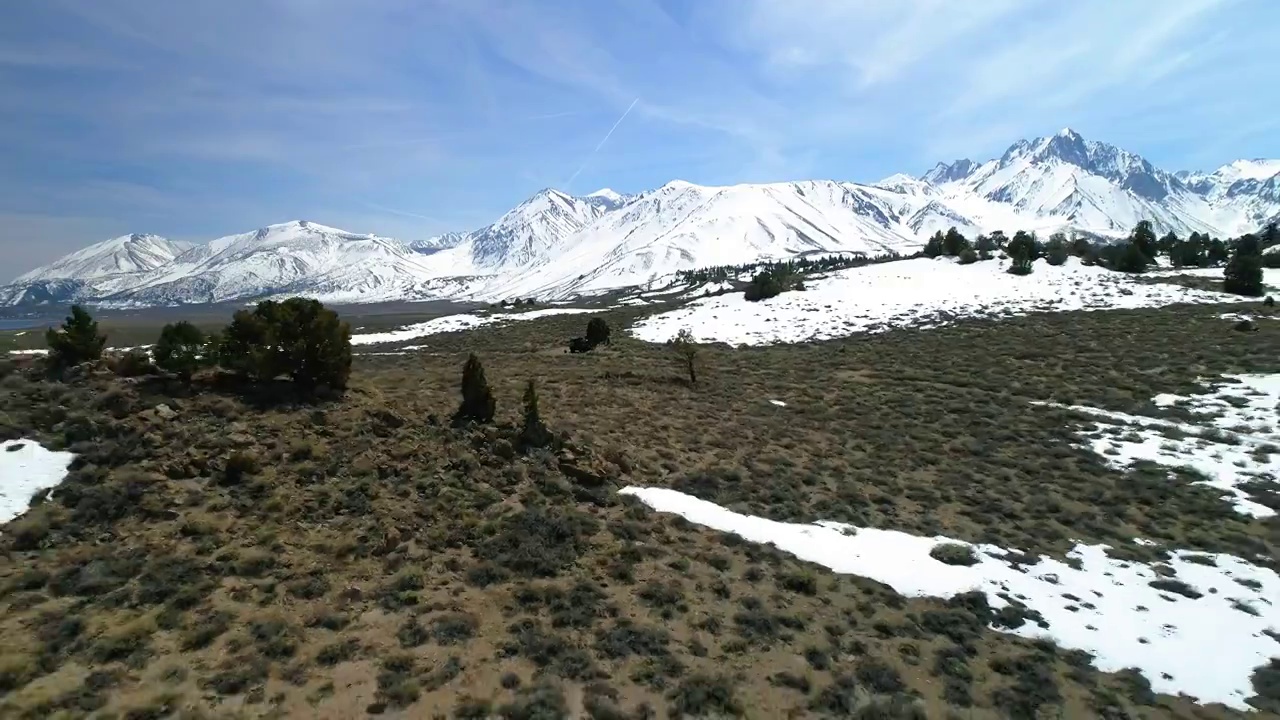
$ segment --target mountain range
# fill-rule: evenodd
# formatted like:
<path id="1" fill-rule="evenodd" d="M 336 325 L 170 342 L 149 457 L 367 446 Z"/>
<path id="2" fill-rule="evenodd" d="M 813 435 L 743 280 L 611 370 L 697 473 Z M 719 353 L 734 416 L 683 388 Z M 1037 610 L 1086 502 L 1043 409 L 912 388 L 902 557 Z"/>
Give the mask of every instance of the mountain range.
<path id="1" fill-rule="evenodd" d="M 1140 220 L 1150 220 L 1158 232 L 1203 232 L 1224 238 L 1255 230 L 1280 218 L 1280 160 L 1238 160 L 1209 173 L 1162 171 L 1137 154 L 1063 130 L 1053 136 L 1015 142 L 1000 158 L 940 163 L 920 177 L 898 174 L 872 184 L 817 180 L 712 187 L 677 180 L 641 194 L 625 195 L 606 189 L 581 197 L 546 188 L 484 228 L 411 242 L 350 232 L 306 221 L 292 221 L 191 246 L 153 235 L 127 235 L 87 247 L 0 286 L 0 305 L 43 305 L 75 301 L 128 307 L 246 301 L 268 297 L 304 295 L 335 303 L 438 299 L 494 300 L 515 297 L 558 299 L 629 287 L 663 286 L 680 270 L 834 252 L 907 253 L 918 250 L 932 233 L 954 226 L 969 236 L 994 230 L 1079 233 L 1102 239 L 1122 238 Z"/>

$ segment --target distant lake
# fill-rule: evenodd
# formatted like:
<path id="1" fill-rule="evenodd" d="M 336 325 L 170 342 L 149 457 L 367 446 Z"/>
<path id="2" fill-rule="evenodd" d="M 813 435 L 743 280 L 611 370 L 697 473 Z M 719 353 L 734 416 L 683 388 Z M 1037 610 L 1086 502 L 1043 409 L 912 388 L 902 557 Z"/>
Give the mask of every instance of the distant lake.
<path id="1" fill-rule="evenodd" d="M 17 330 L 32 328 L 43 327 L 46 322 L 36 319 L 0 319 L 0 331 Z"/>

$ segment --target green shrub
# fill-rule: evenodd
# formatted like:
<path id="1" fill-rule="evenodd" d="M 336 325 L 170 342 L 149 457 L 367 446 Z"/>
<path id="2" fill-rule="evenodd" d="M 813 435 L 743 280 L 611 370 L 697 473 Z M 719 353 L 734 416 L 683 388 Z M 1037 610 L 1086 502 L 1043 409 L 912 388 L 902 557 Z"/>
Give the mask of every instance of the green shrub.
<path id="1" fill-rule="evenodd" d="M 194 372 L 198 369 L 205 351 L 206 339 L 203 332 L 189 322 L 181 321 L 165 325 L 153 350 L 155 361 L 159 367 L 178 376 L 182 380 L 189 383 Z"/>
<path id="2" fill-rule="evenodd" d="M 461 386 L 462 402 L 453 417 L 453 424 L 458 425 L 473 423 L 492 423 L 496 408 L 496 403 L 486 379 L 483 367 L 478 357 L 473 352 L 464 365 Z"/>
<path id="3" fill-rule="evenodd" d="M 291 298 L 283 302 L 263 301 L 252 311 L 242 310 L 237 312 L 223 334 L 218 349 L 218 362 L 222 367 L 253 380 L 264 381 L 286 374 L 302 389 L 310 391 L 322 385 L 338 390 L 345 389 L 351 370 L 350 327 L 337 314 L 314 299 Z"/>
<path id="4" fill-rule="evenodd" d="M 586 330 L 586 338 L 592 347 L 610 343 L 611 330 L 607 323 L 604 319 L 596 317 L 591 319 L 588 323 Z"/>
<path id="5" fill-rule="evenodd" d="M 747 301 L 758 301 L 777 296 L 786 289 L 773 273 L 765 271 L 754 276 L 745 291 L 744 296 Z"/>
<path id="6" fill-rule="evenodd" d="M 100 359 L 107 337 L 98 331 L 98 324 L 80 305 L 72 305 L 70 314 L 59 329 L 50 328 L 46 332 L 46 343 L 49 350 L 48 361 L 54 369 L 64 369 L 81 363 Z"/>
<path id="7" fill-rule="evenodd" d="M 958 254 L 958 262 L 962 265 L 972 264 L 978 261 L 979 257 L 977 252 L 972 247 L 966 247 Z"/>

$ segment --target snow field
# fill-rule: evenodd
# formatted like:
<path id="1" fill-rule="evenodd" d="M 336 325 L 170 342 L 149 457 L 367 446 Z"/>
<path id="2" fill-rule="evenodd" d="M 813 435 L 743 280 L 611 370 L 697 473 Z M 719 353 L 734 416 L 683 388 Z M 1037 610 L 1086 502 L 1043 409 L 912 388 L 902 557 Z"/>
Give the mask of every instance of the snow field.
<path id="1" fill-rule="evenodd" d="M 991 260 L 961 266 L 951 259 L 918 258 L 842 270 L 806 282 L 806 291 L 791 291 L 760 302 L 747 302 L 740 292 L 697 300 L 683 307 L 643 319 L 630 329 L 635 337 L 650 342 L 665 342 L 687 327 L 699 342 L 723 342 L 733 345 L 759 345 L 832 339 L 862 332 L 878 332 L 900 327 L 938 327 L 966 318 L 1022 315 L 1037 312 L 1158 307 L 1171 304 L 1237 302 L 1239 297 L 1167 284 L 1139 282 L 1129 275 L 1082 264 L 1074 257 L 1058 268 L 1037 260 L 1032 275 L 1018 276 L 1007 274 L 1007 261 Z"/>
<path id="2" fill-rule="evenodd" d="M 1228 375 L 1228 383 L 1219 385 L 1209 394 L 1188 397 L 1165 394 L 1157 395 L 1152 402 L 1159 407 L 1179 406 L 1199 416 L 1199 422 L 1193 423 L 1133 415 L 1080 406 L 1066 407 L 1096 418 L 1097 429 L 1082 434 L 1082 444 L 1101 456 L 1114 468 L 1123 469 L 1138 461 L 1149 461 L 1163 466 L 1189 468 L 1206 478 L 1199 483 L 1222 491 L 1238 512 L 1257 518 L 1272 517 L 1276 510 L 1252 499 L 1240 485 L 1253 480 L 1280 480 L 1280 431 L 1276 409 L 1280 402 L 1280 374 L 1266 375 Z"/>
<path id="3" fill-rule="evenodd" d="M 516 313 L 496 313 L 484 315 L 472 314 L 462 314 L 450 315 L 410 325 L 390 332 L 354 334 L 351 339 L 352 345 L 366 345 L 398 342 L 438 334 L 457 331 L 510 322 L 531 320 L 547 316 L 592 313 L 598 310 L 582 308 L 553 308 Z"/>
<path id="4" fill-rule="evenodd" d="M 29 508 L 32 495 L 38 490 L 56 487 L 63 479 L 74 456 L 71 452 L 49 451 L 33 440 L 8 440 L 0 443 L 0 523 L 6 523 L 22 514 Z"/>
<path id="5" fill-rule="evenodd" d="M 769 545 L 839 573 L 863 576 L 886 584 L 905 596 L 946 598 L 973 590 L 984 590 L 994 608 L 1006 605 L 1002 592 L 1039 611 L 1048 628 L 1029 622 L 1011 633 L 1027 637 L 1049 637 L 1061 646 L 1092 652 L 1095 666 L 1108 673 L 1136 666 L 1158 692 L 1190 695 L 1202 702 L 1220 702 L 1236 709 L 1248 709 L 1245 699 L 1253 694 L 1250 681 L 1252 670 L 1280 652 L 1280 644 L 1266 632 L 1280 630 L 1280 576 L 1232 556 L 1175 551 L 1168 565 L 1197 598 L 1149 585 L 1162 577 L 1150 565 L 1109 559 L 1104 546 L 1077 545 L 1068 555 L 1080 568 L 1043 556 L 1036 564 L 1019 566 L 1005 560 L 1005 548 L 965 543 L 977 551 L 978 563 L 971 566 L 947 565 L 928 555 L 937 544 L 961 542 L 943 537 L 927 538 L 896 531 L 862 528 L 831 522 L 810 524 L 784 523 L 738 513 L 670 489 L 631 487 L 620 490 L 660 512 L 678 514 L 693 523 Z M 1212 567 L 1185 559 L 1194 555 L 1214 561 Z"/>

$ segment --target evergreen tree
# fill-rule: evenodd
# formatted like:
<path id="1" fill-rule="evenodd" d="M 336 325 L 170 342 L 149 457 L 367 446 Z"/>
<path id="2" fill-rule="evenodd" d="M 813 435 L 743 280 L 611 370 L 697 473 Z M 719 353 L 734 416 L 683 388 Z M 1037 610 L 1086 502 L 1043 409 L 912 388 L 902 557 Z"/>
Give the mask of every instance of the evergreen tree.
<path id="1" fill-rule="evenodd" d="M 1000 251 L 1005 250 L 1009 242 L 1009 240 L 1002 230 L 995 230 L 990 235 L 990 239 L 994 246 L 995 250 Z"/>
<path id="2" fill-rule="evenodd" d="M 552 435 L 539 416 L 538 401 L 535 380 L 529 379 L 523 397 L 523 420 L 519 440 L 523 448 L 538 448 L 550 446 L 552 440 Z"/>
<path id="3" fill-rule="evenodd" d="M 264 381 L 286 374 L 304 391 L 310 391 L 321 385 L 340 390 L 345 388 L 350 372 L 351 361 L 350 328 L 337 314 L 314 299 L 291 298 L 283 302 L 262 301 L 252 311 L 242 310 L 237 312 L 223 334 L 218 350 L 218 362 L 224 368 L 252 380 Z"/>
<path id="4" fill-rule="evenodd" d="M 926 244 L 923 252 L 928 257 L 935 258 L 943 254 L 944 242 L 943 232 L 939 231 L 932 236 Z"/>
<path id="5" fill-rule="evenodd" d="M 959 264 L 963 265 L 972 264 L 978 261 L 979 257 L 977 252 L 971 247 L 966 247 L 959 253 L 958 260 Z"/>
<path id="6" fill-rule="evenodd" d="M 1045 247 L 1045 257 L 1048 264 L 1054 266 L 1059 266 L 1065 263 L 1069 253 L 1069 249 L 1065 235 L 1061 233 L 1054 233 L 1050 237 Z"/>
<path id="7" fill-rule="evenodd" d="M 988 236 L 984 234 L 981 234 L 976 238 L 974 246 L 978 254 L 978 260 L 987 260 L 991 259 L 996 249 L 994 241 Z"/>
<path id="8" fill-rule="evenodd" d="M 152 352 L 156 365 L 165 370 L 175 374 L 185 383 L 190 383 L 193 374 L 199 367 L 206 348 L 206 338 L 201 330 L 187 321 L 165 324 Z"/>
<path id="9" fill-rule="evenodd" d="M 775 274 L 770 271 L 764 271 L 755 275 L 744 292 L 744 298 L 748 301 L 758 301 L 776 296 L 786 289 Z"/>
<path id="10" fill-rule="evenodd" d="M 1221 265 L 1227 262 L 1229 255 L 1226 244 L 1221 240 L 1216 237 L 1208 241 L 1206 254 L 1208 266 L 1216 266 Z"/>
<path id="11" fill-rule="evenodd" d="M 588 323 L 586 330 L 586 338 L 589 344 L 593 347 L 602 344 L 610 344 L 610 340 L 611 330 L 605 320 L 601 318 L 592 318 Z"/>
<path id="12" fill-rule="evenodd" d="M 1132 232 L 1129 239 L 1130 243 L 1136 246 L 1139 251 L 1149 260 L 1153 260 L 1156 256 L 1158 252 L 1156 235 L 1149 220 L 1142 220 L 1137 223 Z"/>
<path id="13" fill-rule="evenodd" d="M 1127 273 L 1143 273 L 1150 262 L 1150 258 L 1143 250 L 1139 243 L 1132 241 L 1118 247 L 1118 252 L 1112 261 L 1112 269 Z"/>
<path id="14" fill-rule="evenodd" d="M 953 226 L 948 230 L 943 239 L 943 254 L 954 257 L 959 255 L 963 250 L 969 246 L 968 239 Z"/>
<path id="15" fill-rule="evenodd" d="M 691 332 L 688 328 L 684 328 L 669 342 L 687 373 L 689 377 L 690 385 L 695 385 L 697 378 L 696 368 L 698 356 L 698 348 L 693 339 Z"/>
<path id="16" fill-rule="evenodd" d="M 1027 244 L 1023 243 L 1016 244 L 1011 242 L 1009 248 L 1011 263 L 1007 271 L 1008 273 L 1016 275 L 1029 275 L 1033 270 L 1033 264 Z"/>
<path id="17" fill-rule="evenodd" d="M 1176 248 L 1181 244 L 1181 241 L 1176 233 L 1171 231 L 1157 241 L 1157 253 L 1171 257 Z"/>
<path id="18" fill-rule="evenodd" d="M 454 425 L 459 426 L 471 423 L 488 423 L 493 420 L 496 408 L 496 403 L 486 379 L 483 367 L 478 357 L 472 352 L 463 368 L 461 387 L 462 402 L 453 417 Z"/>
<path id="19" fill-rule="evenodd" d="M 46 332 L 46 344 L 49 350 L 48 361 L 51 367 L 60 370 L 86 362 L 100 359 L 107 337 L 98 331 L 98 323 L 79 305 L 72 305 L 70 314 L 59 329 L 49 328 Z"/>
<path id="20" fill-rule="evenodd" d="M 1276 222 L 1270 222 L 1265 227 L 1259 239 L 1261 251 L 1280 245 L 1280 229 L 1278 229 Z"/>
<path id="21" fill-rule="evenodd" d="M 1038 252 L 1037 244 L 1033 236 L 1022 230 L 1016 232 L 1014 236 L 1007 244 L 1006 251 L 1010 258 L 1017 258 L 1025 256 L 1027 262 L 1029 263 L 1038 257 Z"/>
<path id="22" fill-rule="evenodd" d="M 1084 258 L 1092 252 L 1093 246 L 1088 239 L 1077 234 L 1070 242 L 1070 247 L 1069 254 L 1077 257 Z"/>
<path id="23" fill-rule="evenodd" d="M 1229 293 L 1250 296 L 1259 296 L 1263 294 L 1263 275 L 1261 251 L 1258 238 L 1250 233 L 1236 240 L 1233 255 L 1224 270 L 1223 289 Z"/>

